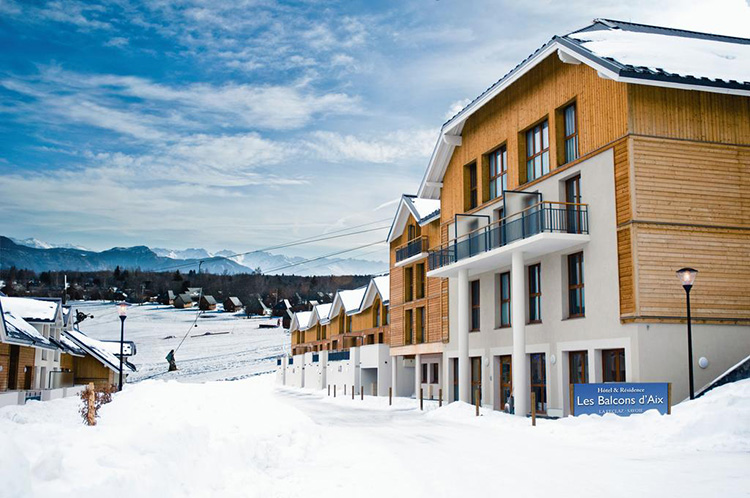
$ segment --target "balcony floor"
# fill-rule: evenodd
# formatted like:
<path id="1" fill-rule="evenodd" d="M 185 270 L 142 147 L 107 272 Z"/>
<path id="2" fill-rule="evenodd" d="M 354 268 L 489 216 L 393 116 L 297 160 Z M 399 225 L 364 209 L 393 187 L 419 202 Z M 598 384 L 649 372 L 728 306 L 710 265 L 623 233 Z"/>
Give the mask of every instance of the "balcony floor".
<path id="1" fill-rule="evenodd" d="M 460 270 L 468 268 L 470 277 L 510 265 L 513 252 L 523 251 L 525 260 L 579 247 L 590 241 L 589 234 L 573 234 L 544 232 L 525 239 L 519 240 L 498 248 L 490 250 L 428 272 L 426 277 L 437 277 L 444 278 L 457 277 Z"/>

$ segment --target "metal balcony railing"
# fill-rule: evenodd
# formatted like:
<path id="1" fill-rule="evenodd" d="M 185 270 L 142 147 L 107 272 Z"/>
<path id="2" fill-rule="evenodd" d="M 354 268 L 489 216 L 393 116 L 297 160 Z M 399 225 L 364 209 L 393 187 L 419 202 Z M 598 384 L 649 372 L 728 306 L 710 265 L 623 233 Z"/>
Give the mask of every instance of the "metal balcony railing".
<path id="1" fill-rule="evenodd" d="M 396 248 L 396 262 L 399 262 L 427 251 L 428 247 L 428 243 L 427 236 L 422 236 L 412 240 L 405 244 Z"/>
<path id="2" fill-rule="evenodd" d="M 543 201 L 493 223 L 458 237 L 430 251 L 428 261 L 430 270 L 437 269 L 474 256 L 544 232 L 555 233 L 588 234 L 588 205 Z"/>

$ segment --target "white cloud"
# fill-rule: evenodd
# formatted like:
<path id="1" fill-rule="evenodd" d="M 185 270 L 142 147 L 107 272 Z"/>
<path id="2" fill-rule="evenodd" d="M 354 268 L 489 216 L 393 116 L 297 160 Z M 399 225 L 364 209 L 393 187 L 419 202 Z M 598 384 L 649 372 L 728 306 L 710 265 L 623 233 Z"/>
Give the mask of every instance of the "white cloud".
<path id="1" fill-rule="evenodd" d="M 422 130 L 406 131 L 402 130 L 373 136 L 358 136 L 327 131 L 318 131 L 310 133 L 304 142 L 306 147 L 318 157 L 331 162 L 349 162 L 353 161 L 365 163 L 393 164 L 405 159 L 428 158 L 438 132 L 430 130 Z"/>
<path id="2" fill-rule="evenodd" d="M 116 47 L 120 48 L 125 46 L 129 44 L 129 39 L 125 37 L 113 37 L 103 44 L 106 46 Z"/>

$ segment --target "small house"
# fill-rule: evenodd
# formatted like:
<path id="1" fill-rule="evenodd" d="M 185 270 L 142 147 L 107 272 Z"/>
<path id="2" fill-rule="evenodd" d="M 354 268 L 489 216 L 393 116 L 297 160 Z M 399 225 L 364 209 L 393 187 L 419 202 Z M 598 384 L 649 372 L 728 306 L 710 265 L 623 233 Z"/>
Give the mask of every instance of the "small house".
<path id="1" fill-rule="evenodd" d="M 210 310 L 215 310 L 217 306 L 217 303 L 213 296 L 209 295 L 203 295 L 200 299 L 199 305 L 200 309 L 205 311 Z"/>
<path id="2" fill-rule="evenodd" d="M 243 304 L 239 298 L 232 296 L 224 300 L 223 305 L 225 312 L 237 312 L 243 310 Z"/>
<path id="3" fill-rule="evenodd" d="M 184 293 L 178 295 L 173 301 L 174 307 L 179 309 L 188 308 L 192 307 L 194 303 L 191 298 L 190 294 Z"/>

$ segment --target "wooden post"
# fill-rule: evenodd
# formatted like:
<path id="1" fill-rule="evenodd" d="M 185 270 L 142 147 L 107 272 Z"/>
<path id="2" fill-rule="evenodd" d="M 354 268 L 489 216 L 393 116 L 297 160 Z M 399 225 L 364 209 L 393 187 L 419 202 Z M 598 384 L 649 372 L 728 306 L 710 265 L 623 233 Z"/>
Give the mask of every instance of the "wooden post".
<path id="1" fill-rule="evenodd" d="M 336 398 L 336 390 L 337 386 L 335 384 L 333 387 L 333 397 Z"/>
<path id="2" fill-rule="evenodd" d="M 439 391 L 439 407 L 442 407 L 442 388 L 440 388 Z"/>
<path id="3" fill-rule="evenodd" d="M 329 383 L 328 388 L 328 395 L 330 398 L 331 392 L 331 386 Z"/>
<path id="4" fill-rule="evenodd" d="M 352 400 L 354 400 L 355 394 L 355 386 L 353 385 L 351 389 L 351 396 Z"/>
<path id="5" fill-rule="evenodd" d="M 424 389 L 422 388 L 420 388 L 420 410 L 423 410 L 423 393 Z"/>
<path id="6" fill-rule="evenodd" d="M 372 383 L 372 394 L 373 396 L 377 396 L 377 385 L 376 383 Z"/>
<path id="7" fill-rule="evenodd" d="M 88 425 L 92 426 L 96 425 L 96 397 L 95 390 L 93 382 L 88 384 L 87 389 L 87 421 Z"/>
<path id="8" fill-rule="evenodd" d="M 574 384 L 570 384 L 569 387 L 569 402 L 570 414 L 571 416 L 575 416 L 574 392 Z"/>
<path id="9" fill-rule="evenodd" d="M 364 388 L 362 385 L 360 388 L 360 395 L 362 401 L 364 398 Z"/>
<path id="10" fill-rule="evenodd" d="M 667 414 L 669 415 L 671 414 L 672 398 L 672 384 L 668 382 L 668 399 Z"/>
<path id="11" fill-rule="evenodd" d="M 480 398 L 479 393 L 480 395 L 480 390 L 477 386 L 477 388 L 475 388 L 475 398 L 476 416 L 478 417 L 480 414 Z"/>
<path id="12" fill-rule="evenodd" d="M 531 395 L 531 410 L 532 426 L 536 426 L 536 397 L 534 392 L 532 392 Z"/>
<path id="13" fill-rule="evenodd" d="M 346 384 L 344 384 L 344 394 L 346 397 Z"/>
<path id="14" fill-rule="evenodd" d="M 392 404 L 392 392 L 393 388 L 391 387 L 389 387 L 389 406 L 393 405 Z"/>

